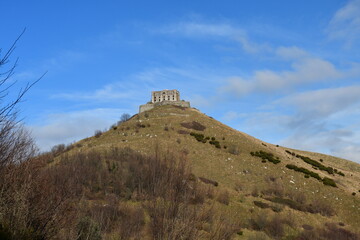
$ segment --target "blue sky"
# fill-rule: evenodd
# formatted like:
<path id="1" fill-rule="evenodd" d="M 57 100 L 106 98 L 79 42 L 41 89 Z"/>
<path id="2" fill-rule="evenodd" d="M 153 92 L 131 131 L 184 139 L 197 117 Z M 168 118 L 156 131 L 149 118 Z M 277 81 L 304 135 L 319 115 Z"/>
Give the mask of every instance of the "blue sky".
<path id="1" fill-rule="evenodd" d="M 236 129 L 268 142 L 295 148 L 326 153 L 360 162 L 360 0 L 244 1 L 155 1 L 81 1 L 2 1 L 0 5 L 2 20 L 0 24 L 0 48 L 7 49 L 25 26 L 27 29 L 17 46 L 12 59 L 20 58 L 13 80 L 17 80 L 16 87 L 20 87 L 27 82 L 35 80 L 47 71 L 46 76 L 33 87 L 20 107 L 24 123 L 31 131 L 41 150 L 48 150 L 52 145 L 72 142 L 92 135 L 96 129 L 105 129 L 118 120 L 122 113 L 136 114 L 139 105 L 150 101 L 150 91 L 165 89 L 180 89 L 182 99 L 189 100 L 194 107 Z"/>

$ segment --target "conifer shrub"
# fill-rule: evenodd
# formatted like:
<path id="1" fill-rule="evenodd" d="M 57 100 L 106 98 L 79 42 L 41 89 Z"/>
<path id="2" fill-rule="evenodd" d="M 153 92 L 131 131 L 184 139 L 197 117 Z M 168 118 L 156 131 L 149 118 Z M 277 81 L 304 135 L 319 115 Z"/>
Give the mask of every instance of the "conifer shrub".
<path id="1" fill-rule="evenodd" d="M 334 180 L 330 178 L 324 177 L 323 180 L 322 179 L 324 185 L 332 186 L 333 187 L 337 187 L 337 186 Z"/>
<path id="2" fill-rule="evenodd" d="M 253 156 L 255 156 L 261 158 L 264 162 L 264 160 L 267 161 L 274 163 L 272 164 L 277 164 L 281 162 L 279 159 L 279 157 L 275 157 L 272 153 L 265 152 L 260 150 L 261 151 L 253 152 L 249 153 Z"/>
<path id="3" fill-rule="evenodd" d="M 214 140 L 209 141 L 210 144 L 215 146 L 217 148 L 221 148 L 221 146 L 219 142 L 220 141 Z M 213 136 L 212 139 L 215 139 Z"/>
<path id="4" fill-rule="evenodd" d="M 190 135 L 194 137 L 198 142 L 202 142 L 204 139 L 204 135 L 200 133 L 191 132 Z"/>
<path id="5" fill-rule="evenodd" d="M 325 166 L 321 163 L 308 157 L 303 156 L 298 154 L 296 154 L 296 157 L 301 159 L 305 162 L 311 165 L 315 168 L 320 169 L 320 170 L 328 172 L 330 174 L 334 174 L 334 169 L 331 167 L 327 167 Z"/>
<path id="6" fill-rule="evenodd" d="M 288 164 L 285 166 L 289 169 L 299 172 L 301 172 L 316 179 L 320 181 L 322 181 L 322 178 L 316 173 L 302 167 L 297 167 L 296 165 L 290 164 Z"/>

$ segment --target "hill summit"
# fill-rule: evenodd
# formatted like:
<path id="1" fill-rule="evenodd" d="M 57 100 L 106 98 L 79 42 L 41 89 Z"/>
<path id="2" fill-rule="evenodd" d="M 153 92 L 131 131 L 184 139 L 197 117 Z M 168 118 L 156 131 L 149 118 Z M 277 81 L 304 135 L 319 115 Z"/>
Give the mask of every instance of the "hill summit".
<path id="1" fill-rule="evenodd" d="M 160 91 L 154 91 L 152 92 L 151 101 L 144 105 L 140 105 L 139 109 L 139 113 L 152 109 L 155 107 L 165 105 L 171 105 L 190 108 L 190 102 L 184 101 L 185 100 L 180 100 L 180 92 L 177 90 L 162 90 Z"/>

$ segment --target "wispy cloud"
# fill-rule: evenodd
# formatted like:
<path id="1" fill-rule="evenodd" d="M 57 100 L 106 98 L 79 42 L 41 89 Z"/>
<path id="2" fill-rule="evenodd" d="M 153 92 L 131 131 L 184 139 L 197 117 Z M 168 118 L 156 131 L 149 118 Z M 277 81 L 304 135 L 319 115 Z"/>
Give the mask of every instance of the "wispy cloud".
<path id="1" fill-rule="evenodd" d="M 52 98 L 58 98 L 62 99 L 78 101 L 79 100 L 91 100 L 104 102 L 120 100 L 131 99 L 135 97 L 137 93 L 133 90 L 126 89 L 121 83 L 115 83 L 113 84 L 109 84 L 102 87 L 92 92 L 81 92 L 65 93 L 61 93 L 53 95 Z"/>
<path id="2" fill-rule="evenodd" d="M 277 101 L 277 103 L 294 107 L 296 107 L 297 115 L 303 118 L 319 119 L 326 118 L 341 111 L 345 111 L 349 108 L 355 106 L 360 103 L 360 88 L 359 84 L 354 86 L 351 86 L 335 88 L 317 90 L 313 91 L 309 91 L 289 96 Z"/>
<path id="3" fill-rule="evenodd" d="M 43 151 L 49 150 L 52 146 L 63 143 L 67 144 L 93 135 L 95 130 L 99 129 L 101 130 L 108 129 L 110 125 L 116 122 L 120 117 L 122 113 L 126 112 L 126 109 L 106 109 L 101 108 L 97 109 L 93 109 L 62 113 L 48 115 L 44 117 L 45 120 L 37 125 L 32 125 L 28 126 L 36 140 L 38 147 Z"/>
<path id="4" fill-rule="evenodd" d="M 326 82 L 332 80 L 342 78 L 345 74 L 339 70 L 330 62 L 320 58 L 312 56 L 305 51 L 295 47 L 281 47 L 276 50 L 276 57 L 291 61 L 290 62 L 290 70 L 283 70 L 279 71 L 269 70 L 268 69 L 255 71 L 251 77 L 245 78 L 238 75 L 227 80 L 227 84 L 220 89 L 221 92 L 232 93 L 236 96 L 241 97 L 254 92 L 269 93 L 275 93 L 290 89 L 295 86 L 304 85 L 322 82 Z"/>
<path id="5" fill-rule="evenodd" d="M 358 44 L 358 40 L 360 39 L 360 0 L 350 0 L 346 5 L 337 11 L 331 20 L 327 29 L 328 36 L 332 39 L 337 39 L 345 41 L 346 47 L 350 47 L 355 44 L 359 45 Z"/>
<path id="6" fill-rule="evenodd" d="M 260 51 L 265 51 L 269 50 L 269 46 L 265 44 L 258 44 L 250 40 L 246 30 L 238 27 L 233 26 L 229 24 L 219 23 L 212 23 L 190 22 L 181 22 L 181 23 L 170 25 L 164 28 L 159 32 L 163 33 L 180 35 L 191 38 L 208 37 L 221 38 L 238 42 L 242 46 L 243 50 L 249 53 L 257 53 Z"/>
<path id="7" fill-rule="evenodd" d="M 251 114 L 240 114 L 232 111 L 223 118 L 239 118 L 243 121 L 242 128 L 247 132 L 266 140 L 274 142 L 289 147 L 311 151 L 320 152 L 337 156 L 360 162 L 360 124 L 359 120 L 360 114 L 360 85 L 354 85 L 352 86 L 315 90 L 311 90 L 301 93 L 291 94 L 273 102 L 265 104 L 269 107 L 264 107 Z"/>

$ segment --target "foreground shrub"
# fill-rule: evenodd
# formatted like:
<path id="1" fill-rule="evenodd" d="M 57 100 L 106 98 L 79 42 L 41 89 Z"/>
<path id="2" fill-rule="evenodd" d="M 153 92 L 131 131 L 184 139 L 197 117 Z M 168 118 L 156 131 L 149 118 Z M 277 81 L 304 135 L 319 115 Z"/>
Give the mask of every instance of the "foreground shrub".
<path id="1" fill-rule="evenodd" d="M 327 223 L 326 222 L 325 227 L 319 228 L 306 229 L 294 239 L 299 240 L 310 240 L 317 239 L 336 240 L 356 240 L 360 239 L 360 235 L 352 232 L 346 229 L 339 227 L 334 223 Z"/>

